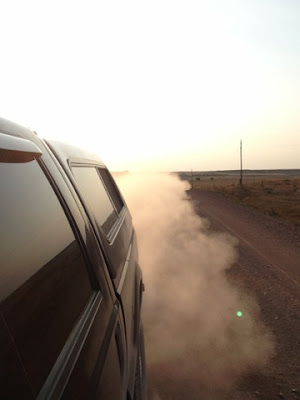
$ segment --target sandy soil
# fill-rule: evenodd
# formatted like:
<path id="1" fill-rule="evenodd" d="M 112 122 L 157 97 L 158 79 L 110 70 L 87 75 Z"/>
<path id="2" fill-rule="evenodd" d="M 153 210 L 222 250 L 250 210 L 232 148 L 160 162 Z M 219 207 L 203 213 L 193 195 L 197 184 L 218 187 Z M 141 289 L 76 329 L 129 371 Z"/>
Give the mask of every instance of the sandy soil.
<path id="1" fill-rule="evenodd" d="M 268 326 L 274 334 L 276 339 L 276 353 L 263 373 L 244 376 L 238 383 L 235 389 L 226 396 L 227 400 L 234 400 L 263 399 L 267 400 L 282 399 L 300 399 L 300 228 L 281 221 L 235 203 L 226 198 L 220 193 L 196 190 L 190 190 L 189 195 L 194 202 L 196 211 L 200 216 L 208 218 L 211 224 L 211 229 L 221 231 L 228 231 L 239 239 L 239 258 L 237 262 L 228 272 L 228 278 L 245 291 L 256 298 L 261 310 L 261 316 L 264 324 Z"/>

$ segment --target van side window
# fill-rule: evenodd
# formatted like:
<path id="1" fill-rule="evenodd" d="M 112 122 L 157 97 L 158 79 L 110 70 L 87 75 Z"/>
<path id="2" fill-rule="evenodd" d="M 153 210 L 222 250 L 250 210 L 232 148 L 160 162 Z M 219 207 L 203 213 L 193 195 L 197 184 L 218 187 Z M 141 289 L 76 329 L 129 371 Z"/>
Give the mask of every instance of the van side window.
<path id="1" fill-rule="evenodd" d="M 107 236 L 118 218 L 117 212 L 99 175 L 98 169 L 92 166 L 85 166 L 77 167 L 72 167 L 75 178 L 82 193 L 85 199 L 87 199 L 88 205 L 93 213 L 98 227 L 102 229 L 105 235 Z"/>
<path id="2" fill-rule="evenodd" d="M 104 183 L 112 201 L 118 213 L 120 213 L 124 205 L 124 203 L 121 197 L 117 187 L 115 183 L 108 170 L 104 168 L 98 168 L 98 171 Z"/>
<path id="3" fill-rule="evenodd" d="M 1 256 L 0 285 L 1 301 L 0 310 L 19 353 L 35 396 L 39 393 L 65 343 L 93 293 L 86 262 L 59 200 L 39 164 L 36 160 L 24 163 L 0 163 L 0 180 L 1 184 L 0 201 L 0 252 Z"/>

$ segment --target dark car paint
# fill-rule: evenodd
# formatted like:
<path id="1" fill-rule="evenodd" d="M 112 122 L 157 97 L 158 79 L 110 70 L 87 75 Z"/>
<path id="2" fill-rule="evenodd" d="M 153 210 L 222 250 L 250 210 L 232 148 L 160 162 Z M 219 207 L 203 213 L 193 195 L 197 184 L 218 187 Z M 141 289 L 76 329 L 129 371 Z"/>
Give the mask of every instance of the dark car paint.
<path id="1" fill-rule="evenodd" d="M 5 348 L 1 353 L 0 369 L 1 377 L 0 398 L 51 398 L 78 399 L 85 398 L 114 399 L 125 399 L 133 394 L 141 300 L 142 277 L 138 262 L 136 240 L 129 213 L 126 204 L 114 229 L 114 233 L 109 240 L 96 229 L 92 214 L 84 202 L 83 198 L 72 174 L 72 162 L 86 163 L 104 167 L 103 163 L 97 156 L 78 150 L 75 157 L 69 147 L 52 143 L 47 144 L 38 138 L 35 133 L 0 118 L 0 132 L 13 136 L 18 136 L 33 142 L 42 153 L 39 162 L 59 199 L 86 260 L 95 292 L 79 322 L 63 348 L 41 390 L 36 393 L 33 383 L 28 380 L 27 374 L 17 347 L 10 336 L 3 318 L 3 306 L 1 309 L 0 332 L 1 346 Z M 114 278 L 108 270 L 116 272 Z"/>

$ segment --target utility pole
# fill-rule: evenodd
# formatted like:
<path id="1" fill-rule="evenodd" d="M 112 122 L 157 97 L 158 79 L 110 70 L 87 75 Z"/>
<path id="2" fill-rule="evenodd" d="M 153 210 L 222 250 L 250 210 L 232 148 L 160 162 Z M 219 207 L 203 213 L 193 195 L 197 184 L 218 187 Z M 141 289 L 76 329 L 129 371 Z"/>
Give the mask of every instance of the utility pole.
<path id="1" fill-rule="evenodd" d="M 242 140 L 240 140 L 240 185 L 242 185 L 243 174 L 242 161 Z"/>
<path id="2" fill-rule="evenodd" d="M 193 190 L 193 171 L 191 168 L 191 187 Z"/>

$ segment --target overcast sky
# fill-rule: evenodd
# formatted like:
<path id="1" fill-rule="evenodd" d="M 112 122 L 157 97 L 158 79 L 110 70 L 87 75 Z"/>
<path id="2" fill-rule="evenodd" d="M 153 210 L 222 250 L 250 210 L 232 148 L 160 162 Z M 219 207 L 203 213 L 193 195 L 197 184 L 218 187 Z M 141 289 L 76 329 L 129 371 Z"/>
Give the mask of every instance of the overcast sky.
<path id="1" fill-rule="evenodd" d="M 0 0 L 1 19 L 0 116 L 15 120 L 33 128 L 43 137 L 53 137 L 92 149 L 100 154 L 108 166 L 114 170 L 150 169 L 161 170 L 210 170 L 239 168 L 239 142 L 243 140 L 244 168 L 300 168 L 300 0 L 181 0 L 122 1 L 30 0 Z"/>

